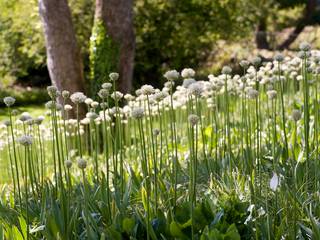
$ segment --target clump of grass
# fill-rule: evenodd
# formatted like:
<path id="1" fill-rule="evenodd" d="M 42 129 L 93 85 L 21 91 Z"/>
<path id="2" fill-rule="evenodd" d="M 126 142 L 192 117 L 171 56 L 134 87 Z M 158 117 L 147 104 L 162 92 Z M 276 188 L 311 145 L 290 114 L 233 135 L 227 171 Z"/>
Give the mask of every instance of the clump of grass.
<path id="1" fill-rule="evenodd" d="M 99 103 L 81 93 L 73 93 L 51 86 L 47 89 L 51 100 L 46 103 L 48 121 L 41 117 L 32 118 L 28 113 L 16 114 L 14 97 L 4 98 L 9 118 L 1 127 L 2 150 L 9 159 L 8 174 L 11 180 L 3 191 L 0 206 L 1 233 L 3 238 L 46 239 L 169 239 L 290 239 L 315 238 L 318 232 L 317 221 L 319 217 L 319 171 L 318 154 L 319 135 L 318 76 L 320 67 L 319 52 L 310 50 L 310 45 L 303 43 L 298 57 L 290 58 L 277 54 L 272 62 L 263 63 L 260 58 L 240 61 L 243 72 L 242 76 L 232 74 L 231 67 L 223 67 L 221 76 L 209 75 L 209 81 L 196 80 L 196 72 L 188 67 L 180 72 L 172 70 L 164 74 L 167 81 L 161 90 L 145 84 L 134 95 L 117 92 L 118 73 L 110 73 L 108 82 L 104 83 L 98 93 Z M 79 110 L 83 105 L 88 109 L 84 119 L 80 114 Z M 176 86 L 176 80 L 183 78 L 182 86 Z M 70 119 L 71 111 L 75 112 L 76 119 Z"/>

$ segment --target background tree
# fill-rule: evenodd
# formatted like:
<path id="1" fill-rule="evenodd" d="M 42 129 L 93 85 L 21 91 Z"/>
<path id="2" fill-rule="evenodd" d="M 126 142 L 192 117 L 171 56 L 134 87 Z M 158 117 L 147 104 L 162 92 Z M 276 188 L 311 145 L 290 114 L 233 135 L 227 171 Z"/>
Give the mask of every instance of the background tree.
<path id="1" fill-rule="evenodd" d="M 43 23 L 47 54 L 47 65 L 52 83 L 57 86 L 59 90 L 68 89 L 70 92 L 85 91 L 82 60 L 80 55 L 80 51 L 77 45 L 75 33 L 72 22 L 71 14 L 67 0 L 39 0 L 39 11 Z"/>
<path id="2" fill-rule="evenodd" d="M 97 92 L 98 85 L 105 81 L 109 73 L 113 71 L 119 72 L 120 76 L 118 85 L 121 92 L 129 92 L 132 87 L 132 83 L 135 47 L 135 38 L 133 20 L 133 0 L 96 0 L 95 13 L 95 21 L 91 38 L 90 57 L 90 66 L 91 70 L 90 74 L 93 86 L 93 93 Z"/>

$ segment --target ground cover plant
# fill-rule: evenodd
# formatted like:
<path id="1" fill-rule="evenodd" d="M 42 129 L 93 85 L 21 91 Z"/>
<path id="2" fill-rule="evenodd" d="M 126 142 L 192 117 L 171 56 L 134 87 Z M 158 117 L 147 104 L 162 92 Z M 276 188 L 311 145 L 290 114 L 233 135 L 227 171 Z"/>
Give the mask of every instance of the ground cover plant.
<path id="1" fill-rule="evenodd" d="M 272 62 L 264 62 L 258 57 L 249 61 L 243 60 L 239 63 L 243 71 L 242 75 L 233 75 L 231 67 L 225 66 L 219 76 L 209 75 L 207 81 L 197 80 L 195 71 L 187 67 L 179 73 L 174 69 L 163 74 L 167 81 L 161 90 L 148 85 L 143 86 L 133 95 L 124 95 L 116 90 L 119 74 L 111 73 L 94 100 L 79 92 L 73 93 L 51 86 L 47 89 L 51 100 L 46 103 L 47 117 L 31 116 L 27 113 L 18 114 L 14 107 L 15 99 L 9 96 L 2 100 L 7 107 L 9 119 L 3 122 L 1 130 L 1 162 L 7 166 L 7 171 L 2 172 L 2 191 L 0 205 L 0 236 L 4 239 L 221 239 L 320 239 L 319 174 L 319 93 L 320 52 L 311 50 L 309 43 L 302 43 L 296 57 L 290 58 L 277 53 Z M 88 112 L 82 117 L 80 109 L 85 105 Z M 182 79 L 182 86 L 176 83 Z"/>

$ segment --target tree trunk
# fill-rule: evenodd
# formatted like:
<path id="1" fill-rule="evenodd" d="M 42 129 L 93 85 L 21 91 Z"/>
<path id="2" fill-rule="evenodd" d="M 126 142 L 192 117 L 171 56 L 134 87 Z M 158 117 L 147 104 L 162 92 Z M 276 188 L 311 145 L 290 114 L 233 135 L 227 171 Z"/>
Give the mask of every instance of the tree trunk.
<path id="1" fill-rule="evenodd" d="M 256 45 L 258 49 L 270 49 L 269 43 L 267 39 L 267 34 L 266 19 L 260 19 L 257 27 L 255 35 L 255 39 Z"/>
<path id="2" fill-rule="evenodd" d="M 112 39 L 119 48 L 118 59 L 118 70 L 120 77 L 118 84 L 119 90 L 125 93 L 130 91 L 132 88 L 132 82 L 134 61 L 135 49 L 135 39 L 133 19 L 133 0 L 96 0 L 95 18 L 102 20 L 105 26 L 107 33 Z"/>
<path id="3" fill-rule="evenodd" d="M 280 44 L 277 49 L 280 50 L 288 49 L 292 43 L 296 40 L 299 35 L 304 29 L 312 20 L 312 18 L 316 8 L 316 0 L 308 0 L 307 4 L 305 8 L 303 17 L 299 20 L 295 28 L 290 34 L 287 39 Z"/>
<path id="4" fill-rule="evenodd" d="M 77 45 L 76 37 L 72 22 L 71 14 L 67 0 L 39 0 L 39 11 L 43 24 L 46 44 L 47 58 L 47 65 L 52 83 L 60 90 L 67 90 L 72 93 L 77 91 L 84 92 L 85 90 L 85 84 L 83 72 L 83 64 L 79 48 Z"/>

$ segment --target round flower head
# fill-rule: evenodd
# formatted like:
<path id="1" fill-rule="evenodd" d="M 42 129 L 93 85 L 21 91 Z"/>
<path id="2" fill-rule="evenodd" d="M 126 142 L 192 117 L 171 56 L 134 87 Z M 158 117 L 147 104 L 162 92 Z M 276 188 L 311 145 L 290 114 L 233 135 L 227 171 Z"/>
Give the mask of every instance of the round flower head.
<path id="1" fill-rule="evenodd" d="M 296 122 L 300 120 L 301 118 L 301 111 L 297 109 L 295 109 L 293 110 L 291 115 L 293 120 Z"/>
<path id="2" fill-rule="evenodd" d="M 104 88 L 100 90 L 99 89 L 98 95 L 101 99 L 105 99 L 108 98 L 109 94 L 109 90 Z"/>
<path id="3" fill-rule="evenodd" d="M 198 123 L 199 119 L 199 116 L 195 115 L 196 114 L 192 114 L 188 116 L 188 120 L 191 125 L 194 126 Z"/>
<path id="4" fill-rule="evenodd" d="M 300 42 L 299 48 L 300 50 L 306 52 L 310 50 L 311 49 L 311 45 L 307 42 L 302 42 L 301 44 Z"/>
<path id="5" fill-rule="evenodd" d="M 259 96 L 259 92 L 256 90 L 251 88 L 247 91 L 249 92 L 247 93 L 249 98 L 254 99 L 258 97 Z"/>
<path id="6" fill-rule="evenodd" d="M 142 94 L 146 95 L 150 95 L 154 93 L 155 92 L 155 88 L 154 90 L 153 86 L 149 85 L 143 85 L 141 88 L 141 90 Z"/>
<path id="7" fill-rule="evenodd" d="M 179 77 L 179 72 L 175 70 L 169 70 L 171 71 L 167 71 L 164 75 L 164 76 L 167 80 L 172 81 L 177 80 Z"/>
<path id="8" fill-rule="evenodd" d="M 191 94 L 192 94 L 199 97 L 199 95 L 200 97 L 203 91 L 204 91 L 203 86 L 200 82 L 194 82 L 196 83 L 192 83 L 188 88 Z"/>
<path id="9" fill-rule="evenodd" d="M 250 63 L 249 61 L 245 60 L 241 60 L 239 64 L 242 68 L 247 69 L 249 67 Z"/>
<path id="10" fill-rule="evenodd" d="M 72 106 L 68 104 L 67 103 L 64 107 L 64 110 L 67 111 L 71 111 L 72 110 Z"/>
<path id="11" fill-rule="evenodd" d="M 67 168 L 71 168 L 72 164 L 72 161 L 68 159 L 65 161 L 65 165 Z"/>
<path id="12" fill-rule="evenodd" d="M 11 121 L 9 120 L 5 120 L 4 122 L 3 120 L 3 125 L 5 125 L 7 127 L 11 126 Z"/>
<path id="13" fill-rule="evenodd" d="M 164 83 L 164 87 L 170 89 L 176 84 L 172 81 L 168 81 Z"/>
<path id="14" fill-rule="evenodd" d="M 3 100 L 3 101 L 7 107 L 11 107 L 15 102 L 16 101 L 15 98 L 8 96 L 9 97 L 5 97 Z"/>
<path id="15" fill-rule="evenodd" d="M 63 107 L 62 106 L 60 103 L 56 103 L 56 107 L 57 111 L 61 111 Z"/>
<path id="16" fill-rule="evenodd" d="M 100 106 L 102 109 L 106 109 L 108 106 L 109 105 L 105 102 L 101 103 L 100 102 Z"/>
<path id="17" fill-rule="evenodd" d="M 85 101 L 86 106 L 87 105 L 92 105 L 90 104 L 94 101 L 90 98 L 87 98 Z"/>
<path id="18" fill-rule="evenodd" d="M 94 112 L 89 112 L 86 114 L 86 118 L 87 118 L 93 121 L 94 120 L 99 116 Z"/>
<path id="19" fill-rule="evenodd" d="M 279 53 L 274 56 L 274 60 L 278 62 L 283 62 L 284 60 L 284 56 L 281 54 Z"/>
<path id="20" fill-rule="evenodd" d="M 160 134 L 160 130 L 156 128 L 157 129 L 153 129 L 153 131 L 152 131 L 154 136 L 158 136 Z"/>
<path id="21" fill-rule="evenodd" d="M 20 137 L 17 139 L 17 142 L 24 146 L 28 146 L 32 144 L 33 140 L 33 137 L 29 135 L 24 135 Z"/>
<path id="22" fill-rule="evenodd" d="M 124 97 L 125 100 L 128 101 L 132 101 L 136 98 L 130 94 L 125 94 Z"/>
<path id="23" fill-rule="evenodd" d="M 102 86 L 103 89 L 107 89 L 108 90 L 112 88 L 112 84 L 108 82 L 107 83 L 103 83 Z"/>
<path id="24" fill-rule="evenodd" d="M 12 111 L 12 115 L 15 116 L 16 116 L 20 113 L 19 112 L 17 109 L 13 109 Z"/>
<path id="25" fill-rule="evenodd" d="M 19 120 L 23 122 L 27 122 L 26 121 L 32 118 L 28 112 L 23 112 L 20 117 Z"/>
<path id="26" fill-rule="evenodd" d="M 47 89 L 48 95 L 53 99 L 57 98 L 60 94 L 57 88 L 58 87 L 52 86 L 48 86 Z"/>
<path id="27" fill-rule="evenodd" d="M 258 66 L 261 64 L 262 60 L 260 57 L 254 57 L 252 60 L 252 64 L 257 67 Z"/>
<path id="28" fill-rule="evenodd" d="M 66 90 L 63 90 L 62 93 L 62 97 L 65 99 L 69 98 L 70 94 L 70 92 Z"/>
<path id="29" fill-rule="evenodd" d="M 110 80 L 115 81 L 117 81 L 119 78 L 119 74 L 115 72 L 113 72 L 109 74 L 109 76 Z"/>
<path id="30" fill-rule="evenodd" d="M 45 107 L 48 109 L 55 109 L 56 107 L 56 102 L 52 101 L 47 101 L 49 102 L 45 103 Z"/>
<path id="31" fill-rule="evenodd" d="M 34 124 L 34 120 L 31 118 L 27 120 L 26 123 L 27 125 L 32 126 Z"/>
<path id="32" fill-rule="evenodd" d="M 196 82 L 196 80 L 192 78 L 185 78 L 183 81 L 183 82 L 182 86 L 186 88 L 187 88 L 192 84 Z"/>
<path id="33" fill-rule="evenodd" d="M 45 117 L 44 116 L 40 116 L 35 119 L 34 120 L 35 124 L 39 125 L 44 121 Z"/>
<path id="34" fill-rule="evenodd" d="M 143 118 L 144 114 L 144 109 L 141 107 L 137 107 L 133 109 L 131 113 L 131 116 L 136 119 L 140 119 Z"/>
<path id="35" fill-rule="evenodd" d="M 181 75 L 183 78 L 193 78 L 195 75 L 195 71 L 191 68 L 186 68 L 182 70 Z"/>
<path id="36" fill-rule="evenodd" d="M 96 108 L 100 105 L 99 104 L 97 101 L 93 101 L 91 104 L 91 107 L 95 109 Z"/>
<path id="37" fill-rule="evenodd" d="M 81 169 L 85 169 L 87 166 L 87 161 L 85 159 L 81 158 L 79 158 L 77 162 L 79 168 Z"/>
<path id="38" fill-rule="evenodd" d="M 231 67 L 227 66 L 224 66 L 222 69 L 221 73 L 226 75 L 230 75 L 232 72 L 232 71 Z"/>
<path id="39" fill-rule="evenodd" d="M 268 98 L 271 100 L 276 98 L 277 96 L 277 91 L 275 90 L 271 90 L 267 91 Z"/>
<path id="40" fill-rule="evenodd" d="M 81 92 L 77 92 L 73 93 L 70 97 L 71 101 L 76 104 L 84 103 L 87 97 Z"/>
<path id="41" fill-rule="evenodd" d="M 121 92 L 117 91 L 115 93 L 114 91 L 111 95 L 111 99 L 112 98 L 116 101 L 122 100 L 120 99 L 124 96 L 123 95 Z"/>

